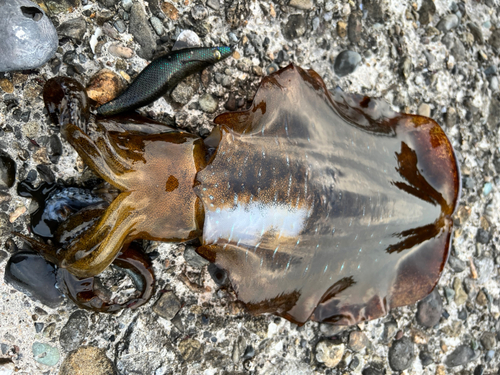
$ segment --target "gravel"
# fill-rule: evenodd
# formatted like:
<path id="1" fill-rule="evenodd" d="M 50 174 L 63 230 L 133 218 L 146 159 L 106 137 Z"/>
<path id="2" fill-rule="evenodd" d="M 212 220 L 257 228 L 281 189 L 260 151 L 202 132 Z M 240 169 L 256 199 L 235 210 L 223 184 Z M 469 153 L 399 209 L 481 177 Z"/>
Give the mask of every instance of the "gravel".
<path id="1" fill-rule="evenodd" d="M 203 86 L 197 74 L 177 87 L 173 101 L 162 99 L 142 111 L 155 118 L 172 118 L 184 131 L 207 135 L 214 117 L 226 109 L 245 108 L 264 76 L 292 62 L 318 72 L 330 90 L 338 86 L 345 91 L 386 99 L 395 111 L 428 114 L 442 126 L 456 151 L 462 174 L 462 196 L 454 218 L 455 231 L 451 239 L 450 259 L 433 294 L 417 304 L 394 309 L 385 317 L 349 328 L 309 322 L 300 327 L 274 315 L 250 316 L 235 299 L 234 290 L 217 273 L 214 281 L 205 261 L 196 257 L 191 246 L 151 242 L 146 250 L 156 254 L 154 269 L 157 280 L 155 296 L 145 306 L 113 315 L 87 312 L 87 331 L 83 320 L 74 324 L 80 310 L 68 299 L 54 309 L 33 300 L 4 282 L 4 269 L 13 248 L 11 229 L 27 234 L 31 201 L 19 196 L 9 179 L 13 171 L 3 164 L 0 206 L 0 295 L 0 370 L 31 374 L 77 374 L 76 369 L 99 364 L 102 373 L 139 374 L 284 374 L 341 374 L 346 373 L 381 374 L 399 370 L 409 374 L 493 374 L 498 371 L 500 359 L 496 352 L 500 329 L 500 288 L 498 283 L 500 210 L 500 140 L 498 133 L 500 102 L 497 94 L 500 41 L 500 20 L 497 1 L 447 3 L 443 0 L 408 2 L 392 0 L 368 0 L 345 2 L 329 0 L 253 1 L 162 2 L 130 1 L 79 2 L 45 1 L 50 16 L 60 31 L 59 48 L 51 61 L 35 71 L 9 72 L 0 77 L 0 150 L 16 163 L 16 181 L 31 179 L 38 185 L 44 178 L 81 183 L 94 176 L 83 168 L 82 163 L 45 114 L 41 94 L 44 81 L 54 76 L 72 74 L 83 84 L 104 67 L 127 79 L 133 79 L 156 54 L 170 50 L 179 35 L 185 35 L 197 45 L 236 44 L 237 58 L 230 58 L 203 72 Z M 356 63 L 338 73 L 334 63 L 343 50 L 356 54 Z M 94 34 L 95 54 L 88 45 Z M 126 48 L 120 52 L 111 48 L 112 44 Z M 66 26 L 78 20 L 75 30 Z M 23 243 L 13 238 L 20 249 Z"/>

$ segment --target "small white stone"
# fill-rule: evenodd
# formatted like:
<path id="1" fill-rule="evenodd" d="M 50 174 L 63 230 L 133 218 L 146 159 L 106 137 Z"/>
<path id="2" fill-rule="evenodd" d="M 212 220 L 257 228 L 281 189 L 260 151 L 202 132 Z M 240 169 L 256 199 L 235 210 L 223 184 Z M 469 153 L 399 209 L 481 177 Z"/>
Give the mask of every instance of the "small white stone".
<path id="1" fill-rule="evenodd" d="M 343 356 L 345 348 L 344 344 L 337 345 L 330 341 L 324 340 L 319 342 L 316 346 L 316 358 L 318 362 L 324 363 L 326 367 L 332 368 L 338 365 Z"/>

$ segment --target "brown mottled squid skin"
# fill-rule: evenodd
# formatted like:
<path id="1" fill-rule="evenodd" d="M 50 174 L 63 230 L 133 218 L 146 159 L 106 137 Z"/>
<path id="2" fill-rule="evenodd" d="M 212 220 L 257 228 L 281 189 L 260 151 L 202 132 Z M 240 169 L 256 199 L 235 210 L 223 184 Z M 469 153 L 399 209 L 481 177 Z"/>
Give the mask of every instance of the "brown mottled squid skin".
<path id="1" fill-rule="evenodd" d="M 97 225 L 89 230 L 64 253 L 45 254 L 77 276 L 92 276 L 104 270 L 114 259 L 123 245 L 139 238 L 163 241 L 182 241 L 200 237 L 203 243 L 198 252 L 227 271 L 239 299 L 254 313 L 271 312 L 300 324 L 310 319 L 340 324 L 351 324 L 385 315 L 390 308 L 414 303 L 432 291 L 438 280 L 448 256 L 452 227 L 451 216 L 458 202 L 460 178 L 453 150 L 442 129 L 431 118 L 393 113 L 384 102 L 337 91 L 330 95 L 318 74 L 291 65 L 263 80 L 249 111 L 222 114 L 216 118 L 214 133 L 205 141 L 184 132 L 140 136 L 126 131 L 109 131 L 103 125 L 93 140 L 72 124 L 64 125 L 63 133 L 87 164 L 103 178 L 122 192 L 107 209 Z M 216 145 L 216 152 L 207 164 L 205 143 Z"/>

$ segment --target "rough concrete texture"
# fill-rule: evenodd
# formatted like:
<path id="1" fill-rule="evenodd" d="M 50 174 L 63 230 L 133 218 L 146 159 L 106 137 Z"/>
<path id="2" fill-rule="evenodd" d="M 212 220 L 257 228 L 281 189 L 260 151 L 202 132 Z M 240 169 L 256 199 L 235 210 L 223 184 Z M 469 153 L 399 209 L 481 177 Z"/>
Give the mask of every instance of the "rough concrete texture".
<path id="1" fill-rule="evenodd" d="M 85 85 L 104 66 L 132 79 L 148 62 L 136 54 L 148 57 L 151 49 L 169 50 L 182 29 L 194 30 L 205 46 L 238 42 L 235 57 L 225 60 L 200 77 L 205 84 L 195 86 L 188 103 L 180 107 L 162 99 L 142 111 L 159 119 L 174 118 L 177 126 L 195 133 L 207 135 L 215 115 L 251 99 L 263 74 L 291 62 L 317 71 L 331 89 L 338 85 L 346 91 L 384 98 L 398 111 L 416 114 L 420 107 L 442 126 L 454 146 L 461 165 L 463 192 L 455 218 L 456 229 L 453 237 L 452 260 L 445 268 L 436 290 L 443 301 L 441 316 L 432 328 L 417 323 L 417 304 L 393 310 L 386 317 L 352 327 L 333 327 L 312 322 L 299 327 L 273 315 L 250 317 L 235 300 L 234 291 L 216 286 L 203 262 L 184 260 L 185 245 L 151 244 L 148 250 L 159 254 L 154 263 L 158 283 L 155 295 L 146 306 L 114 315 L 91 313 L 85 337 L 75 336 L 79 346 L 101 348 L 119 374 L 301 374 L 388 373 L 405 368 L 405 374 L 496 374 L 499 367 L 497 343 L 500 330 L 498 268 L 499 260 L 500 156 L 498 81 L 500 12 L 500 0 L 468 0 L 460 2 L 433 0 L 329 0 L 293 1 L 290 7 L 287 0 L 267 1 L 169 1 L 167 6 L 161 1 L 97 1 L 86 1 L 52 17 L 60 23 L 83 16 L 87 29 L 82 42 L 62 38 L 55 60 L 36 71 L 9 73 L 0 78 L 0 148 L 16 160 L 18 182 L 29 177 L 40 183 L 39 163 L 49 166 L 56 179 L 81 181 L 83 165 L 64 139 L 62 156 L 53 162 L 47 158 L 48 138 L 58 132 L 44 113 L 41 92 L 44 81 L 56 75 L 72 74 Z M 17 374 L 56 374 L 69 355 L 59 343 L 60 333 L 77 307 L 69 300 L 56 310 L 37 303 L 1 281 L 0 286 L 0 357 L 13 361 Z M 12 229 L 26 233 L 30 200 L 18 197 L 15 186 L 1 193 L 0 281 L 7 261 L 6 244 Z M 338 79 L 332 68 L 338 53 L 348 49 L 361 54 L 361 62 L 352 73 Z M 164 291 L 172 291 L 182 306 L 170 321 L 155 314 L 152 307 Z M 50 345 L 61 353 L 59 362 L 51 367 L 34 360 L 32 348 L 36 342 Z M 207 93 L 218 99 L 219 107 L 213 115 L 200 110 L 199 98 Z M 130 8 L 145 14 L 147 31 L 130 30 Z M 135 51 L 133 58 L 125 60 L 108 53 L 108 48 L 117 42 Z M 150 40 L 160 40 L 148 20 L 153 16 L 162 20 L 164 33 L 159 44 L 151 45 Z M 340 346 L 344 352 L 341 361 L 330 369 L 323 358 L 339 354 Z M 350 339 L 352 331 L 362 331 L 367 338 L 362 344 Z M 14 366 L 6 360 L 0 363 L 1 374 L 11 374 Z M 65 329 L 64 344 L 71 349 L 75 347 Z M 393 356 L 411 352 L 410 360 Z M 149 35 L 138 42 L 132 35 Z M 67 53 L 75 51 L 77 59 L 69 59 Z M 398 350 L 389 351 L 398 339 Z M 71 362 L 78 361 L 73 351 Z"/>

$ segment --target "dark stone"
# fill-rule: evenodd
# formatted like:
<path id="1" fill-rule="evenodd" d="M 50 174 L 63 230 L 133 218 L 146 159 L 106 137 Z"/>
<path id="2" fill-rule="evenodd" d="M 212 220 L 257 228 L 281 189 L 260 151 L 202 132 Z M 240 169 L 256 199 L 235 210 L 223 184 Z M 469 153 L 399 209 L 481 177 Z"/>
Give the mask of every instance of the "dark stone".
<path id="1" fill-rule="evenodd" d="M 227 272 L 213 263 L 212 263 L 208 266 L 208 270 L 212 278 L 217 285 L 222 286 L 227 286 L 229 282 L 229 280 Z"/>
<path id="2" fill-rule="evenodd" d="M 86 30 L 87 26 L 84 18 L 82 17 L 69 20 L 60 25 L 57 29 L 59 35 L 66 36 L 74 39 L 78 41 L 82 40 Z"/>
<path id="3" fill-rule="evenodd" d="M 55 176 L 54 174 L 48 165 L 44 165 L 40 164 L 42 165 L 37 165 L 37 167 L 36 168 L 40 176 L 44 181 L 48 183 L 52 183 L 55 182 Z"/>
<path id="4" fill-rule="evenodd" d="M 383 364 L 379 363 L 370 363 L 369 366 L 362 371 L 362 375 L 384 375 L 386 371 L 385 370 Z"/>
<path id="5" fill-rule="evenodd" d="M 482 244 L 486 244 L 490 241 L 492 236 L 490 232 L 485 230 L 479 227 L 476 237 L 477 242 L 478 242 Z"/>
<path id="6" fill-rule="evenodd" d="M 229 111 L 234 111 L 237 109 L 236 94 L 232 92 L 229 95 L 227 102 L 224 105 L 225 109 Z"/>
<path id="7" fill-rule="evenodd" d="M 16 164 L 14 160 L 6 153 L 0 150 L 0 189 L 4 188 L 11 188 L 15 182 L 16 170 Z"/>
<path id="8" fill-rule="evenodd" d="M 172 291 L 168 291 L 161 296 L 157 301 L 153 307 L 153 311 L 160 316 L 168 320 L 173 319 L 178 312 L 182 307 L 181 303 L 177 297 Z"/>
<path id="9" fill-rule="evenodd" d="M 67 322 L 60 332 L 59 341 L 62 348 L 67 352 L 78 349 L 78 348 L 85 338 L 87 333 L 89 324 L 88 319 L 88 315 L 85 311 L 81 310 L 77 310 L 71 314 Z"/>
<path id="10" fill-rule="evenodd" d="M 430 23 L 436 11 L 436 7 L 433 0 L 424 0 L 422 3 L 421 7 L 419 10 L 419 20 L 421 24 L 422 25 L 426 25 Z"/>
<path id="11" fill-rule="evenodd" d="M 450 255 L 448 263 L 451 268 L 452 268 L 454 272 L 458 273 L 464 271 L 466 268 L 466 263 L 458 258 Z"/>
<path id="12" fill-rule="evenodd" d="M 437 290 L 435 288 L 432 293 L 426 297 L 417 304 L 417 313 L 416 317 L 419 324 L 429 328 L 434 326 L 439 323 L 439 320 L 442 314 L 443 306 L 442 299 Z"/>
<path id="13" fill-rule="evenodd" d="M 454 367 L 467 364 L 475 355 L 474 350 L 467 345 L 460 345 L 450 354 L 447 357 L 445 361 L 446 366 L 450 367 Z"/>
<path id="14" fill-rule="evenodd" d="M 55 164 L 58 162 L 63 150 L 62 144 L 57 134 L 52 134 L 49 138 L 47 149 L 50 161 Z"/>
<path id="15" fill-rule="evenodd" d="M 358 65 L 361 61 L 361 56 L 356 52 L 348 50 L 343 50 L 345 51 L 340 52 L 335 59 L 334 66 L 334 70 L 338 77 L 342 77 L 354 72 Z"/>
<path id="16" fill-rule="evenodd" d="M 355 11 L 350 14 L 348 21 L 348 25 L 347 30 L 348 38 L 353 44 L 357 44 L 361 41 L 362 25 L 361 20 L 362 16 L 362 12 Z"/>
<path id="17" fill-rule="evenodd" d="M 140 3 L 134 3 L 131 9 L 129 30 L 136 40 L 141 46 L 142 48 L 138 51 L 138 55 L 144 59 L 151 60 L 153 56 L 154 51 L 156 47 L 156 42 L 154 38 L 153 33 L 149 27 L 149 23 L 146 15 Z"/>
<path id="18" fill-rule="evenodd" d="M 484 367 L 482 365 L 478 365 L 475 369 L 473 374 L 476 375 L 483 375 L 484 373 Z"/>
<path id="19" fill-rule="evenodd" d="M 430 353 L 424 350 L 419 353 L 419 357 L 423 366 L 425 367 L 435 362 L 430 354 Z"/>
<path id="20" fill-rule="evenodd" d="M 301 14 L 294 14 L 289 16 L 288 21 L 282 30 L 283 35 L 285 39 L 292 40 L 297 38 L 303 36 L 306 30 L 306 22 L 305 17 Z"/>
<path id="21" fill-rule="evenodd" d="M 464 321 L 467 320 L 468 314 L 466 309 L 465 308 L 459 311 L 457 316 L 459 319 Z"/>
<path id="22" fill-rule="evenodd" d="M 22 292 L 34 300 L 38 300 L 49 307 L 56 308 L 62 303 L 63 298 L 60 290 L 55 287 L 56 283 L 56 270 L 54 265 L 48 262 L 40 255 L 32 251 L 21 251 L 11 256 L 5 268 L 5 282 Z"/>
<path id="23" fill-rule="evenodd" d="M 390 367 L 395 371 L 402 371 L 410 367 L 415 357 L 414 345 L 409 337 L 403 337 L 402 339 L 394 341 L 393 344 L 389 350 L 389 354 L 388 356 Z"/>

